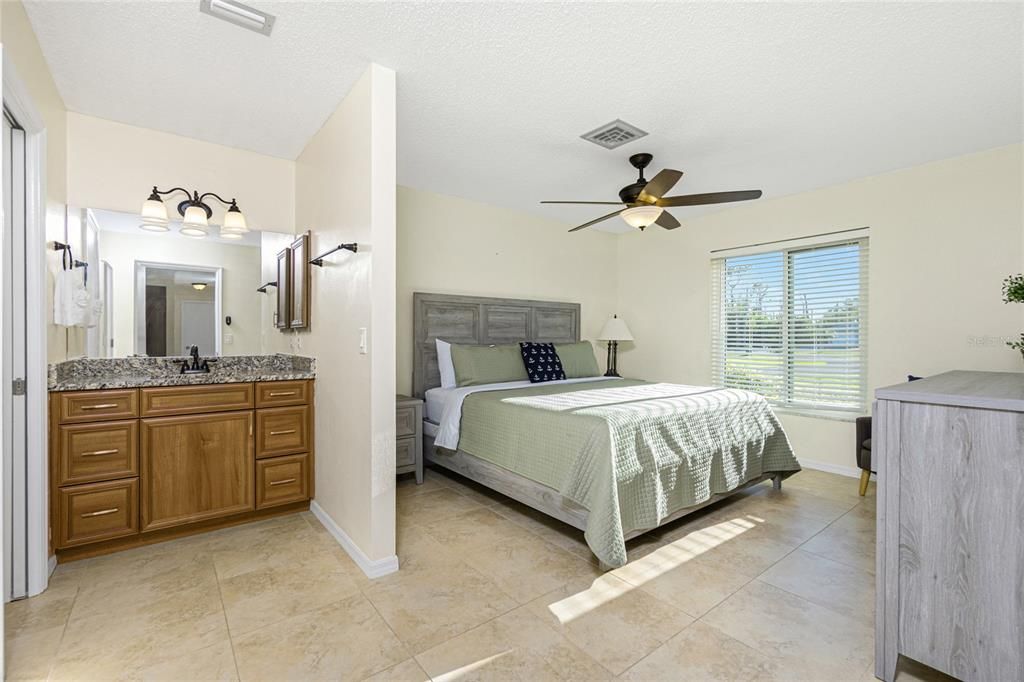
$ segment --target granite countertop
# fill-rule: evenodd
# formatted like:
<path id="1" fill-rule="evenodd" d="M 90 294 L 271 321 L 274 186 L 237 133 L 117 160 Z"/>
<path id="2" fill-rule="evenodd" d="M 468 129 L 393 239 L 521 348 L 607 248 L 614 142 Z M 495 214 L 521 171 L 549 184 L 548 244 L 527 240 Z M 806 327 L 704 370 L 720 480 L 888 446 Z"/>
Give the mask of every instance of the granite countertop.
<path id="1" fill-rule="evenodd" d="M 48 372 L 48 391 L 71 391 L 104 389 L 236 383 L 263 381 L 302 380 L 315 378 L 315 359 L 307 357 L 283 354 L 260 356 L 223 356 L 210 363 L 210 374 L 179 374 L 184 357 L 138 357 L 103 359 L 82 358 L 49 365 Z"/>

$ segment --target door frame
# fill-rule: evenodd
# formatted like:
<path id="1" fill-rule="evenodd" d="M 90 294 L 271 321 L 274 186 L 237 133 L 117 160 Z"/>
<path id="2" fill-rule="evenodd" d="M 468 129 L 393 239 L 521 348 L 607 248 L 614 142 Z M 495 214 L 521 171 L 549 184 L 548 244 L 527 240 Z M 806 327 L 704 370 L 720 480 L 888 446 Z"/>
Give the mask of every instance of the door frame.
<path id="1" fill-rule="evenodd" d="M 145 317 L 145 292 L 146 280 L 145 273 L 148 268 L 167 270 L 186 270 L 215 273 L 215 296 L 214 300 L 215 328 L 215 342 L 214 357 L 220 357 L 222 353 L 223 313 L 222 314 L 223 286 L 223 267 L 191 265 L 137 260 L 133 262 L 134 287 L 133 304 L 133 317 L 132 326 L 134 354 L 144 356 L 146 347 L 144 333 L 140 333 L 140 329 L 144 330 L 144 325 L 140 326 L 139 321 Z"/>
<path id="2" fill-rule="evenodd" d="M 26 259 L 26 374 L 27 452 L 38 455 L 27 457 L 26 474 L 28 593 L 31 597 L 46 589 L 49 576 L 56 564 L 56 557 L 50 555 L 48 507 L 47 391 L 46 280 L 46 168 L 47 133 L 45 122 L 8 55 L 0 45 L 0 70 L 2 74 L 2 102 L 25 131 L 26 173 L 26 249 L 30 257 Z M 7 399 L 9 387 L 1 387 L 3 399 Z"/>

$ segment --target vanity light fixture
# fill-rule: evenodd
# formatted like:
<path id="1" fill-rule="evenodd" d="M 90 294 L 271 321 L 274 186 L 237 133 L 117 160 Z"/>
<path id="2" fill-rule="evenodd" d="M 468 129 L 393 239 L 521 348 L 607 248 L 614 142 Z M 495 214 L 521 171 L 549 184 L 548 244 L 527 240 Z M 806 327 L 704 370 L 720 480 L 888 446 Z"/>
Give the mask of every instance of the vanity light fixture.
<path id="1" fill-rule="evenodd" d="M 212 198 L 228 206 L 220 232 L 220 236 L 227 239 L 240 239 L 249 231 L 245 217 L 234 198 L 229 201 L 212 192 L 200 193 L 177 187 L 167 190 L 159 190 L 155 185 L 150 195 L 144 202 L 140 213 L 142 220 L 141 229 L 157 232 L 169 232 L 167 208 L 160 196 L 182 191 L 188 198 L 178 203 L 176 209 L 183 219 L 180 231 L 183 235 L 196 238 L 206 237 L 209 231 L 209 220 L 214 213 L 206 200 Z"/>

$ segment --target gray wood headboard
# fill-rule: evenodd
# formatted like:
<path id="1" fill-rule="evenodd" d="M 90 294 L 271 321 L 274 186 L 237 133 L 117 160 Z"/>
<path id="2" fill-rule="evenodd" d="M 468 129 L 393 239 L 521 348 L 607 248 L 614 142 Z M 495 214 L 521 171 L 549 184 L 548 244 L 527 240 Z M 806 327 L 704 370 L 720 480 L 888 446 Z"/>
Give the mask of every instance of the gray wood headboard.
<path id="1" fill-rule="evenodd" d="M 547 342 L 574 342 L 580 340 L 580 304 L 576 303 L 481 297 L 415 292 L 413 296 L 414 319 L 413 324 L 413 395 L 422 398 L 426 390 L 440 386 L 435 340 L 439 338 L 450 343 L 480 345 L 510 343 L 528 340 Z"/>

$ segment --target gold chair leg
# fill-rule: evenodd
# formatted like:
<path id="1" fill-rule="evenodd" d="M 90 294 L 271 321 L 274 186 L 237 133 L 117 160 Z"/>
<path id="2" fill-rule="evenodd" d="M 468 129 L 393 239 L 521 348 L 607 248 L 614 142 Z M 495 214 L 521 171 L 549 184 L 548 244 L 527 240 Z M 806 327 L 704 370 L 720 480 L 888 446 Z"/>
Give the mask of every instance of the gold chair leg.
<path id="1" fill-rule="evenodd" d="M 859 494 L 861 496 L 865 496 L 867 490 L 871 472 L 867 470 L 863 470 L 860 477 Z"/>

